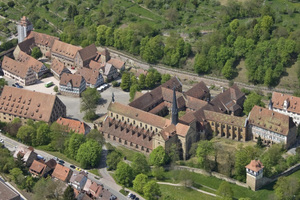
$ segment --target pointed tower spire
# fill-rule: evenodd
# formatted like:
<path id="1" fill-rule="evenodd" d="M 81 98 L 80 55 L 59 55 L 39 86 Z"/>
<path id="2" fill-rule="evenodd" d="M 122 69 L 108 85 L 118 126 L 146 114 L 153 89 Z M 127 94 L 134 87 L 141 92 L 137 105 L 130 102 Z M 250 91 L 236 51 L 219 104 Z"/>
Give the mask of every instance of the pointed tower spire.
<path id="1" fill-rule="evenodd" d="M 173 88 L 173 97 L 172 112 L 171 110 L 172 114 L 172 124 L 176 125 L 178 122 L 178 112 L 177 103 L 176 96 L 175 85 Z"/>
<path id="2" fill-rule="evenodd" d="M 112 93 L 112 102 L 114 103 L 115 102 L 114 93 L 113 91 Z"/>

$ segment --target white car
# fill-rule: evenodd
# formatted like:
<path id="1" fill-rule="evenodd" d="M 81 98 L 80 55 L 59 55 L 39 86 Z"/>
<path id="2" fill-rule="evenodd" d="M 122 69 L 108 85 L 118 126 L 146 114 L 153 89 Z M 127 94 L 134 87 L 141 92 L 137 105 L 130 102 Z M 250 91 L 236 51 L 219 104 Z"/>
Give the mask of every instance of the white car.
<path id="1" fill-rule="evenodd" d="M 4 143 L 4 140 L 2 139 L 0 139 L 0 143 Z"/>

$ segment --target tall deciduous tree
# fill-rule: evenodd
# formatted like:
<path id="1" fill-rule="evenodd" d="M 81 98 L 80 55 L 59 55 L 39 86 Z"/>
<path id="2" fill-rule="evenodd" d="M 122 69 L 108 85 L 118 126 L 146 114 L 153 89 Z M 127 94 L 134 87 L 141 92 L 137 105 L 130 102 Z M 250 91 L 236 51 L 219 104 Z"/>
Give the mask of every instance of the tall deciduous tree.
<path id="1" fill-rule="evenodd" d="M 144 187 L 143 191 L 144 195 L 147 198 L 145 199 L 151 200 L 155 200 L 159 199 L 160 195 L 161 197 L 161 192 L 158 184 L 154 181 L 151 181 L 147 183 Z"/>
<path id="2" fill-rule="evenodd" d="M 81 112 L 85 112 L 85 114 L 84 118 L 87 120 L 91 120 L 95 118 L 96 117 L 96 113 L 95 112 L 98 104 L 101 97 L 101 96 L 97 90 L 95 89 L 97 88 L 87 88 L 82 94 L 80 109 Z"/>
<path id="3" fill-rule="evenodd" d="M 72 186 L 69 185 L 64 192 L 63 196 L 63 200 L 75 200 L 76 198 L 75 197 L 74 188 L 73 190 Z"/>
<path id="4" fill-rule="evenodd" d="M 35 140 L 36 136 L 36 132 L 35 128 L 31 126 L 26 125 L 21 127 L 20 127 L 17 134 L 17 138 L 19 139 L 23 142 L 27 144 L 31 145 L 33 140 Z"/>
<path id="5" fill-rule="evenodd" d="M 171 79 L 171 75 L 169 74 L 162 74 L 161 84 L 162 84 L 166 82 Z"/>
<path id="6" fill-rule="evenodd" d="M 107 155 L 107 157 L 106 162 L 109 170 L 113 170 L 117 169 L 118 162 L 119 163 L 122 159 L 122 154 L 120 152 L 116 151 L 113 151 Z"/>
<path id="7" fill-rule="evenodd" d="M 35 142 L 36 145 L 44 145 L 49 144 L 51 140 L 50 135 L 50 129 L 48 124 L 42 124 L 42 125 L 38 127 Z"/>
<path id="8" fill-rule="evenodd" d="M 146 184 L 148 180 L 148 176 L 144 174 L 140 173 L 142 174 L 138 174 L 133 181 L 133 189 L 137 192 L 143 194 L 143 189 Z"/>
<path id="9" fill-rule="evenodd" d="M 244 106 L 244 110 L 243 112 L 247 115 L 248 115 L 250 111 L 251 111 L 255 104 L 256 105 L 263 107 L 265 106 L 263 102 L 262 101 L 261 102 L 262 98 L 263 97 L 258 94 L 254 92 L 252 92 L 247 98 L 244 103 L 243 108 Z"/>
<path id="10" fill-rule="evenodd" d="M 42 52 L 41 51 L 38 47 L 33 47 L 31 54 L 31 56 L 35 58 L 36 59 L 37 59 L 43 56 Z"/>
<path id="11" fill-rule="evenodd" d="M 213 155 L 214 151 L 213 143 L 211 141 L 205 140 L 203 140 L 199 142 L 196 153 L 198 158 L 199 165 L 203 168 L 207 170 L 210 170 L 210 165 L 209 156 L 212 155 Z"/>
<path id="12" fill-rule="evenodd" d="M 194 68 L 197 74 L 198 72 L 198 74 L 207 73 L 209 70 L 209 66 L 206 58 L 205 55 L 201 54 L 196 54 L 195 60 L 194 63 Z"/>
<path id="13" fill-rule="evenodd" d="M 131 167 L 132 167 L 135 174 L 142 174 L 140 173 L 147 174 L 149 171 L 150 173 L 150 167 L 146 159 L 146 156 L 143 154 L 139 153 L 135 153 L 133 159 L 132 164 L 131 162 Z"/>
<path id="14" fill-rule="evenodd" d="M 217 191 L 217 194 L 223 198 L 221 199 L 228 200 L 232 200 L 233 198 L 233 191 L 231 187 L 230 188 L 230 183 L 229 183 L 225 181 L 223 181 L 220 185 Z"/>
<path id="15" fill-rule="evenodd" d="M 83 143 L 85 143 L 85 139 L 84 135 L 73 133 L 68 142 L 67 153 L 68 156 L 72 158 L 76 158 L 76 157 L 78 150 Z"/>
<path id="16" fill-rule="evenodd" d="M 160 146 L 156 148 L 150 153 L 149 159 L 149 163 L 152 165 L 157 166 L 161 166 L 167 163 L 168 159 L 168 157 L 163 147 L 161 146 Z"/>
<path id="17" fill-rule="evenodd" d="M 294 199 L 296 194 L 298 194 L 300 188 L 299 181 L 297 178 L 293 177 L 280 177 L 278 179 L 274 188 L 275 188 L 275 194 L 277 198 L 283 200 L 287 200 Z"/>
<path id="18" fill-rule="evenodd" d="M 92 129 L 86 136 L 86 138 L 91 139 L 97 141 L 100 145 L 104 145 L 105 143 L 105 139 L 101 133 L 100 133 L 98 129 Z"/>
<path id="19" fill-rule="evenodd" d="M 122 75 L 121 85 L 120 85 L 122 90 L 127 91 L 130 89 L 131 83 L 130 74 L 126 72 L 125 71 Z"/>
<path id="20" fill-rule="evenodd" d="M 132 168 L 127 164 L 123 162 L 119 162 L 118 166 L 117 164 L 117 169 L 115 173 L 115 174 L 117 178 L 119 183 L 123 185 L 128 187 L 132 185 L 132 182 L 134 178 L 134 176 Z"/>
<path id="21" fill-rule="evenodd" d="M 97 166 L 100 160 L 101 156 L 102 146 L 96 141 L 92 140 L 88 140 L 88 141 L 81 145 L 80 146 L 77 153 L 76 158 L 77 161 L 81 163 L 80 164 L 82 168 L 95 167 Z"/>

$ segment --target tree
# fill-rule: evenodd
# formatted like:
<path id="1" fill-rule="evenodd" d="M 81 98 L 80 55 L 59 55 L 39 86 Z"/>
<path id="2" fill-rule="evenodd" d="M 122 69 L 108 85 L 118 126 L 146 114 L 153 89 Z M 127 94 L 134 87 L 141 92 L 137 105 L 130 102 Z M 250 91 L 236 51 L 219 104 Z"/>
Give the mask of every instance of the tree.
<path id="1" fill-rule="evenodd" d="M 263 102 L 260 100 L 262 100 L 262 96 L 261 96 L 255 92 L 253 92 L 249 95 L 248 96 L 243 105 L 244 109 L 243 113 L 244 112 L 247 116 L 248 115 L 250 111 L 251 111 L 255 104 L 256 105 L 263 107 L 265 106 Z"/>
<path id="2" fill-rule="evenodd" d="M 286 200 L 295 199 L 295 195 L 298 193 L 300 188 L 299 181 L 297 178 L 293 177 L 279 177 L 277 181 L 275 187 L 274 185 L 275 190 L 275 194 L 278 199 L 282 200 Z"/>
<path id="3" fill-rule="evenodd" d="M 139 153 L 135 153 L 133 159 L 132 164 L 131 162 L 131 166 L 135 174 L 148 174 L 146 173 L 150 172 L 150 167 L 146 159 L 146 156 L 143 154 Z"/>
<path id="4" fill-rule="evenodd" d="M 55 90 L 53 91 L 57 93 L 58 91 L 58 86 L 54 86 L 53 90 Z"/>
<path id="5" fill-rule="evenodd" d="M 148 89 L 150 89 L 154 88 L 155 84 L 155 80 L 154 73 L 152 72 L 148 72 L 145 80 L 145 84 Z"/>
<path id="6" fill-rule="evenodd" d="M 139 77 L 138 81 L 140 89 L 144 89 L 145 87 L 145 80 L 146 78 L 144 74 L 140 74 Z M 300 75 L 299 76 L 300 78 Z"/>
<path id="7" fill-rule="evenodd" d="M 91 120 L 95 118 L 97 116 L 95 112 L 99 101 L 101 97 L 101 96 L 97 90 L 96 88 L 87 88 L 82 94 L 81 102 L 80 107 L 80 112 L 85 112 L 85 114 L 84 118 L 87 120 Z"/>
<path id="8" fill-rule="evenodd" d="M 146 37 L 141 40 L 141 46 L 140 51 L 141 57 L 145 60 L 150 63 L 155 63 L 162 58 L 163 54 L 163 45 L 161 35 L 160 37 L 159 35 L 152 38 Z"/>
<path id="9" fill-rule="evenodd" d="M 25 188 L 27 192 L 31 192 L 35 183 L 33 177 L 31 176 L 27 176 L 26 179 L 25 184 Z"/>
<path id="10" fill-rule="evenodd" d="M 21 127 L 20 127 L 17 134 L 17 138 L 21 140 L 23 142 L 30 145 L 32 144 L 33 140 L 35 140 L 36 136 L 36 132 L 35 128 L 31 126 L 26 125 Z"/>
<path id="11" fill-rule="evenodd" d="M 161 197 L 161 192 L 158 184 L 154 181 L 152 181 L 148 182 L 144 187 L 143 190 L 144 196 L 145 196 L 147 200 L 155 200 L 159 199 L 160 195 Z"/>
<path id="12" fill-rule="evenodd" d="M 42 178 L 34 185 L 33 190 L 34 197 L 33 195 L 33 200 L 48 199 L 60 199 L 60 196 L 63 195 L 63 191 L 62 190 L 64 183 L 62 182 L 53 181 L 51 178 Z"/>
<path id="13" fill-rule="evenodd" d="M 257 140 L 257 141 L 256 145 L 261 148 L 263 147 L 263 143 L 261 137 L 259 136 Z"/>
<path id="14" fill-rule="evenodd" d="M 50 129 L 48 124 L 45 123 L 43 124 L 42 125 L 38 127 L 36 136 L 35 141 L 34 143 L 39 146 L 40 145 L 45 145 L 50 143 L 51 142 L 50 133 Z"/>
<path id="15" fill-rule="evenodd" d="M 213 154 L 214 151 L 213 144 L 211 141 L 205 140 L 203 140 L 199 142 L 197 149 L 196 154 L 198 158 L 198 162 L 200 166 L 204 169 L 209 170 L 211 169 L 210 162 L 208 157 Z"/>
<path id="16" fill-rule="evenodd" d="M 100 133 L 98 129 L 92 129 L 86 136 L 87 139 L 91 139 L 97 141 L 100 145 L 104 145 L 105 143 L 105 137 L 104 139 L 103 134 Z"/>
<path id="17" fill-rule="evenodd" d="M 226 200 L 230 200 L 233 199 L 233 191 L 229 183 L 225 181 L 223 181 L 220 185 L 217 191 L 217 194 L 222 197 L 222 199 Z"/>
<path id="18" fill-rule="evenodd" d="M 70 158 L 76 158 L 76 157 L 78 150 L 83 143 L 85 143 L 85 139 L 84 135 L 73 133 L 69 140 L 68 139 L 67 154 Z"/>
<path id="19" fill-rule="evenodd" d="M 115 173 L 115 174 L 117 178 L 119 183 L 127 187 L 131 186 L 134 178 L 133 170 L 132 169 L 129 165 L 124 162 L 119 162 L 118 166 L 117 164 L 117 169 Z"/>
<path id="20" fill-rule="evenodd" d="M 130 97 L 130 101 L 134 101 L 133 100 L 135 96 L 136 92 L 140 90 L 139 87 L 139 85 L 137 84 L 135 84 L 131 86 L 130 89 L 130 94 L 129 92 Z"/>
<path id="21" fill-rule="evenodd" d="M 0 92 L 1 90 L 0 95 L 5 85 L 8 85 L 7 81 L 3 78 L 1 78 L 0 81 Z"/>
<path id="22" fill-rule="evenodd" d="M 143 194 L 143 189 L 146 184 L 148 180 L 148 176 L 144 174 L 140 173 L 142 174 L 138 174 L 133 181 L 133 189 L 137 192 L 141 194 Z"/>
<path id="23" fill-rule="evenodd" d="M 227 79 L 232 79 L 234 75 L 234 71 L 235 72 L 233 68 L 233 65 L 235 60 L 236 59 L 232 58 L 228 60 L 227 60 L 222 70 L 222 72 L 223 76 Z"/>
<path id="24" fill-rule="evenodd" d="M 209 71 L 209 67 L 206 57 L 205 59 L 205 55 L 201 54 L 196 54 L 194 64 L 194 68 L 195 72 L 199 74 L 206 73 Z"/>
<path id="25" fill-rule="evenodd" d="M 122 154 L 120 152 L 116 151 L 113 151 L 107 155 L 106 163 L 108 167 L 108 170 L 116 170 L 117 168 L 118 163 L 122 160 Z"/>
<path id="26" fill-rule="evenodd" d="M 160 146 L 156 148 L 150 153 L 149 159 L 149 163 L 152 165 L 157 166 L 161 166 L 167 163 L 168 159 L 168 157 L 163 147 L 161 146 Z"/>
<path id="27" fill-rule="evenodd" d="M 171 79 L 171 75 L 169 74 L 162 74 L 161 84 L 162 84 L 166 82 Z"/>
<path id="28" fill-rule="evenodd" d="M 178 177 L 181 182 L 183 182 L 183 185 L 186 187 L 191 187 L 193 182 L 192 179 L 192 173 L 186 170 L 180 170 L 179 175 L 179 177 Z"/>
<path id="29" fill-rule="evenodd" d="M 277 172 L 273 170 L 275 165 L 275 167 L 279 164 L 281 160 L 283 160 L 282 156 L 283 152 L 283 148 L 282 144 L 274 144 L 266 151 L 265 151 L 261 157 L 261 160 L 264 166 L 264 175 L 267 177 L 273 176 L 275 172 L 276 173 Z"/>
<path id="30" fill-rule="evenodd" d="M 238 151 L 236 151 L 235 158 L 235 173 L 236 179 L 241 181 L 245 181 L 246 177 L 246 173 L 245 166 L 249 164 L 251 160 L 252 160 L 258 157 L 260 154 L 257 148 L 255 148 L 251 146 L 247 146 L 244 148 L 241 147 L 243 146 L 239 146 Z"/>
<path id="31" fill-rule="evenodd" d="M 125 71 L 122 75 L 121 81 L 121 85 L 120 85 L 122 90 L 127 91 L 130 89 L 131 83 L 130 74 L 126 72 Z"/>
<path id="32" fill-rule="evenodd" d="M 31 54 L 32 57 L 36 59 L 37 59 L 43 56 L 43 55 L 41 51 L 38 47 L 33 47 Z"/>
<path id="33" fill-rule="evenodd" d="M 65 190 L 63 196 L 63 200 L 75 200 L 76 198 L 75 197 L 74 188 L 73 190 L 72 186 L 69 185 Z"/>
<path id="34" fill-rule="evenodd" d="M 155 166 L 152 170 L 152 175 L 158 180 L 160 180 L 164 179 L 164 171 L 165 171 L 163 167 L 161 167 Z"/>
<path id="35" fill-rule="evenodd" d="M 9 171 L 11 176 L 13 177 L 14 182 L 18 185 L 21 183 L 19 182 L 18 181 L 18 177 L 23 174 L 22 170 L 18 168 L 14 168 Z"/>
<path id="36" fill-rule="evenodd" d="M 81 144 L 78 150 L 76 157 L 76 160 L 81 163 L 80 164 L 82 168 L 94 167 L 97 166 L 100 160 L 101 156 L 102 147 L 97 141 L 91 140 L 89 140 L 83 144 Z"/>
<path id="37" fill-rule="evenodd" d="M 6 4 L 10 7 L 14 7 L 15 5 L 14 1 L 10 1 Z"/>

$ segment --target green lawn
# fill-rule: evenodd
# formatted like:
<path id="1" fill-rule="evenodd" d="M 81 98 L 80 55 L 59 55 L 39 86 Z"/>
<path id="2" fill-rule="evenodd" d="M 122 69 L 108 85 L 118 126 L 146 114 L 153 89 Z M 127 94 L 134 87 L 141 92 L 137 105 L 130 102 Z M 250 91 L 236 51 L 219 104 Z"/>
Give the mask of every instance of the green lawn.
<path id="1" fill-rule="evenodd" d="M 120 146 L 117 147 L 117 148 L 121 153 L 122 151 L 123 156 L 125 156 L 127 160 L 132 161 L 133 161 L 134 154 L 139 153 L 141 152 L 139 152 L 134 150 L 128 149 L 124 147 Z"/>
<path id="2" fill-rule="evenodd" d="M 212 200 L 216 199 L 215 197 L 208 195 L 202 193 L 189 188 L 181 187 L 177 186 L 161 185 L 160 183 L 160 189 L 163 197 L 167 199 L 166 197 L 169 196 L 170 199 L 181 200 Z"/>
<path id="3" fill-rule="evenodd" d="M 89 172 L 99 177 L 101 177 L 101 176 L 98 169 L 92 169 L 87 171 L 89 171 Z"/>
<path id="4" fill-rule="evenodd" d="M 255 192 L 247 188 L 242 187 L 234 184 L 230 184 L 233 190 L 234 194 L 234 198 L 237 198 L 248 197 L 252 199 L 268 199 L 271 194 L 273 193 L 273 184 L 267 186 L 258 191 Z M 202 185 L 207 186 L 213 189 L 217 190 L 219 186 L 222 182 L 223 181 L 214 177 L 205 176 L 200 174 L 194 173 L 193 172 L 191 177 L 192 177 L 194 184 Z M 178 173 L 170 171 L 165 173 L 166 178 L 165 181 L 168 182 L 177 182 L 173 180 L 174 174 L 178 174 Z M 213 190 L 208 189 L 204 189 L 200 187 L 198 188 L 213 193 L 214 193 Z"/>

